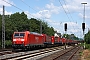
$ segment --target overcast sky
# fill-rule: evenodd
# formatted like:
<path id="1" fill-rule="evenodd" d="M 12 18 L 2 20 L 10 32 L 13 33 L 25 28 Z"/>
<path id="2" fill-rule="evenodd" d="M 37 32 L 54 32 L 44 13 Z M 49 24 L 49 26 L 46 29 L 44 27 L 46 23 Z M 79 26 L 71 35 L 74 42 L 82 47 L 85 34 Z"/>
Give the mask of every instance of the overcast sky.
<path id="1" fill-rule="evenodd" d="M 68 26 L 67 33 L 68 34 L 74 34 L 78 37 L 83 37 L 82 29 L 81 26 L 83 21 L 83 17 L 84 5 L 83 5 L 80 3 L 86 2 L 87 4 L 85 6 L 85 20 L 86 26 L 85 33 L 87 33 L 89 28 L 90 28 L 90 0 L 0 0 L 0 14 L 2 14 L 2 6 L 5 5 L 5 15 L 10 14 L 8 15 L 15 13 L 15 12 L 19 12 L 21 13 L 23 11 L 27 14 L 28 18 L 32 18 L 32 17 L 41 19 L 42 20 L 43 20 L 49 24 L 49 26 L 55 27 L 54 28 L 54 29 L 63 34 L 65 33 L 64 30 L 64 24 L 67 23 L 67 28 Z"/>

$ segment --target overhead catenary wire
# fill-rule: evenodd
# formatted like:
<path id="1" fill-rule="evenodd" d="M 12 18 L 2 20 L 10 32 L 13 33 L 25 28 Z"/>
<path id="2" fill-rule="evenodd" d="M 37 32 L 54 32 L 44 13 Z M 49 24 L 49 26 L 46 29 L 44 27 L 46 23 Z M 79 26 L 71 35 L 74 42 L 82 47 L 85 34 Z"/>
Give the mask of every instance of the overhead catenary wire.
<path id="1" fill-rule="evenodd" d="M 70 12 L 66 4 L 66 2 L 63 0 L 66 7 L 67 9 L 67 11 L 65 9 L 62 4 L 61 1 L 59 0 L 59 2 L 61 5 L 70 22 L 71 22 L 71 20 L 73 20 L 72 16 L 71 15 Z M 68 13 L 70 14 L 70 18 L 69 18 Z M 74 26 L 73 26 L 73 29 L 75 30 Z M 78 28 L 79 30 L 80 28 Z M 67 12 L 68 11 L 68 13 Z M 71 18 L 71 19 L 70 18 Z M 71 23 L 72 24 L 72 23 Z M 74 34 L 75 34 L 75 33 Z"/>
<path id="2" fill-rule="evenodd" d="M 4 0 L 1 1 L 3 1 L 16 8 L 22 11 L 23 11 L 23 10 L 12 4 Z"/>
<path id="3" fill-rule="evenodd" d="M 24 10 L 8 2 L 4 0 L 1 0 L 12 6 L 22 11 L 23 12 L 25 12 Z M 31 14 L 26 12 L 26 13 L 38 19 L 40 19 L 36 17 Z"/>
<path id="4" fill-rule="evenodd" d="M 72 20 L 73 20 L 72 16 L 66 4 L 65 0 L 63 0 L 68 12 L 69 13 Z"/>
<path id="5" fill-rule="evenodd" d="M 59 2 L 61 5 L 65 13 L 69 20 L 70 21 L 71 21 L 67 13 L 62 4 L 60 0 L 59 1 Z"/>
<path id="6" fill-rule="evenodd" d="M 70 19 L 67 13 L 62 4 L 60 0 L 59 1 L 59 2 L 61 5 L 61 6 L 63 9 L 65 13 L 69 20 L 70 20 Z"/>
<path id="7" fill-rule="evenodd" d="M 22 2 L 27 6 L 32 9 L 36 12 L 37 12 L 37 10 L 33 8 L 25 2 L 23 0 L 19 0 Z M 44 18 L 41 19 L 48 19 L 42 15 L 44 14 L 38 13 L 41 14 Z"/>
<path id="8" fill-rule="evenodd" d="M 37 12 L 38 11 L 33 8 L 28 4 L 22 0 L 19 0 L 22 2 L 30 8 Z M 49 22 L 52 23 L 60 23 L 61 24 L 63 22 Z M 40 14 L 43 16 L 43 14 L 39 13 Z M 46 18 L 45 16 L 43 19 Z"/>
<path id="9" fill-rule="evenodd" d="M 22 0 L 19 0 L 22 2 L 30 8 L 37 12 L 37 10 L 36 10 L 30 6 Z"/>
<path id="10" fill-rule="evenodd" d="M 24 1 L 23 0 L 19 0 L 22 2 L 27 6 L 36 12 L 38 11 L 32 7 Z M 43 16 L 43 19 L 48 19 L 44 16 L 42 15 L 44 14 L 39 13 L 40 14 Z M 52 23 L 60 23 L 61 24 L 63 22 L 49 22 Z M 51 26 L 51 25 L 50 24 L 50 26 Z"/>
<path id="11" fill-rule="evenodd" d="M 27 6 L 37 12 L 37 10 L 36 10 L 30 6 L 22 0 L 19 0 L 22 2 Z M 40 19 L 39 17 L 38 19 Z M 40 14 L 40 13 L 39 12 L 39 14 Z"/>
<path id="12" fill-rule="evenodd" d="M 66 4 L 65 0 L 63 0 L 68 12 L 69 13 L 72 20 L 74 21 L 70 12 Z M 79 29 L 79 28 L 78 27 L 78 29 Z"/>
<path id="13" fill-rule="evenodd" d="M 70 12 L 66 4 L 65 0 L 63 0 L 68 12 L 70 14 L 71 20 L 73 20 L 74 21 Z M 70 20 L 70 22 L 71 22 L 71 21 Z M 77 22 L 76 21 L 76 23 L 77 23 Z"/>

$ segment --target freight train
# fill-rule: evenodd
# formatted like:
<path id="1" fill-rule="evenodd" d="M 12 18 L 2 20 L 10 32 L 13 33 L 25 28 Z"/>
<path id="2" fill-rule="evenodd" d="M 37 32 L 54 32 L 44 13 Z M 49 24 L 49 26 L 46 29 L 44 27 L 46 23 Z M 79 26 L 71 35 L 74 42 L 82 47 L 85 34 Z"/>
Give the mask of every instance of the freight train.
<path id="1" fill-rule="evenodd" d="M 13 49 L 27 49 L 39 47 L 53 46 L 58 45 L 64 45 L 65 43 L 70 44 L 75 44 L 78 42 L 75 40 L 71 40 L 67 39 L 54 36 L 49 36 L 45 34 L 40 34 L 33 32 L 26 31 L 24 32 L 14 32 L 12 41 L 12 45 Z"/>

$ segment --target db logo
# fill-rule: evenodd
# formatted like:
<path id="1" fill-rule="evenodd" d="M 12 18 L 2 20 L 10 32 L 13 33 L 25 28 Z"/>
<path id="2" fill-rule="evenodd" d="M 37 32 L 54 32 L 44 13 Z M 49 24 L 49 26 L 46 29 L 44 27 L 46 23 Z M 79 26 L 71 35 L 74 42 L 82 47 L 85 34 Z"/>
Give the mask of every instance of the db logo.
<path id="1" fill-rule="evenodd" d="M 16 40 L 18 41 L 22 40 L 20 39 L 20 38 Z"/>
<path id="2" fill-rule="evenodd" d="M 35 37 L 35 39 L 38 43 L 39 38 L 40 37 Z"/>

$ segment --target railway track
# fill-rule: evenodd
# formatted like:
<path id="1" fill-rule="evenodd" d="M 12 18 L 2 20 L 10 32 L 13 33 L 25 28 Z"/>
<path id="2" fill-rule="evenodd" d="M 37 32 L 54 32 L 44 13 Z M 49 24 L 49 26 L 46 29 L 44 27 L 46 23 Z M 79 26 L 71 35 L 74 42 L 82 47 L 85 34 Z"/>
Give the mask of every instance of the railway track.
<path id="1" fill-rule="evenodd" d="M 71 60 L 76 52 L 78 51 L 80 47 L 74 47 L 74 48 L 70 50 L 65 52 L 61 55 L 53 59 L 54 60 Z"/>
<path id="2" fill-rule="evenodd" d="M 13 60 L 11 59 L 15 60 L 19 60 L 17 59 L 22 60 L 29 60 L 36 59 L 34 60 L 39 59 L 41 58 L 49 55 L 59 51 L 62 50 L 61 47 L 55 47 L 53 48 L 49 48 L 38 50 L 33 51 L 21 52 L 9 54 L 7 54 L 0 56 L 0 59 L 3 60 Z"/>
<path id="3" fill-rule="evenodd" d="M 7 54 L 11 54 L 15 52 L 9 51 L 2 51 L 1 53 L 0 51 L 0 56 Z"/>
<path id="4" fill-rule="evenodd" d="M 39 59 L 40 60 L 77 60 L 79 58 L 76 59 L 72 59 L 74 55 L 75 57 L 75 53 L 81 48 L 80 46 L 76 46 L 76 47 L 69 48 L 58 52 L 47 57 Z"/>
<path id="5" fill-rule="evenodd" d="M 0 56 L 7 54 L 11 54 L 16 52 L 12 52 L 12 51 L 11 47 L 10 49 L 1 49 L 0 52 Z"/>

